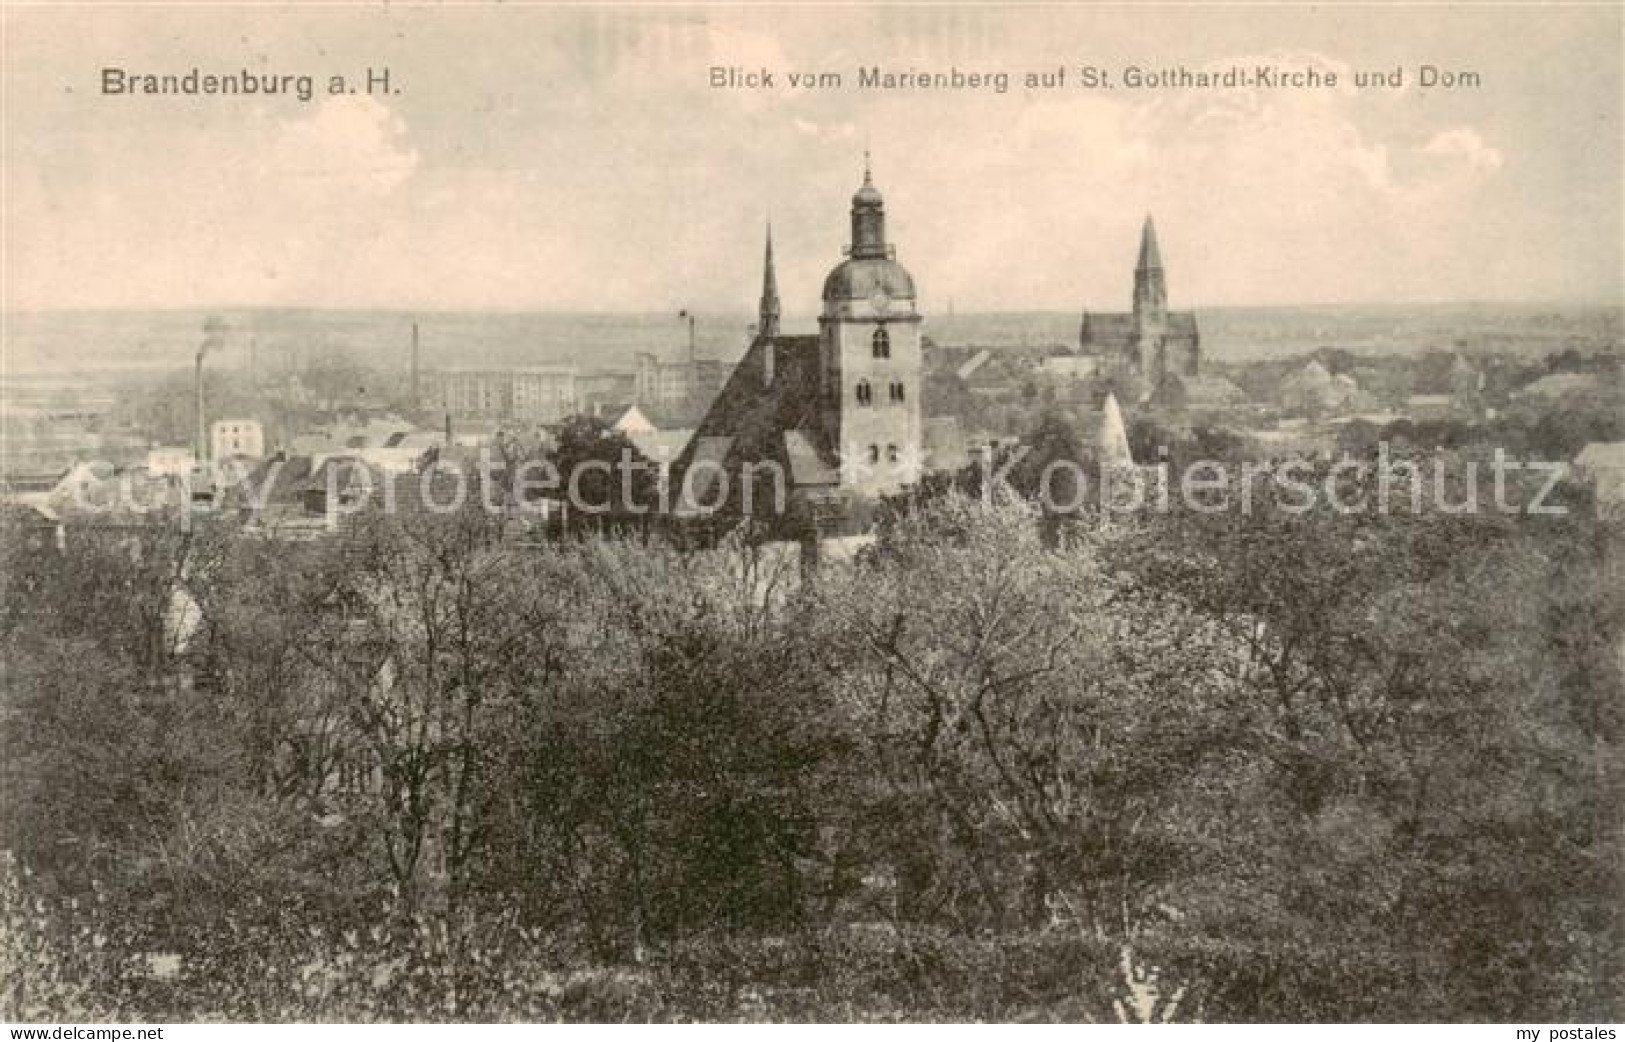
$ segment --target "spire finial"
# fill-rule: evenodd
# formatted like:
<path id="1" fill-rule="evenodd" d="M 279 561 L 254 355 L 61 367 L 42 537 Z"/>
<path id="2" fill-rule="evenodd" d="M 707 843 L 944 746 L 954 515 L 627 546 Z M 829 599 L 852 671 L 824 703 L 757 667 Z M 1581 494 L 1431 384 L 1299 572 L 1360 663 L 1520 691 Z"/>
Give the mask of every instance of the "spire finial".
<path id="1" fill-rule="evenodd" d="M 871 169 L 871 156 L 869 148 L 865 148 L 864 153 L 864 180 L 867 184 L 872 182 Z"/>
<path id="2" fill-rule="evenodd" d="M 779 335 L 780 308 L 773 254 L 771 223 L 769 218 L 766 228 L 762 293 L 759 304 L 758 327 L 759 335 L 769 337 Z"/>

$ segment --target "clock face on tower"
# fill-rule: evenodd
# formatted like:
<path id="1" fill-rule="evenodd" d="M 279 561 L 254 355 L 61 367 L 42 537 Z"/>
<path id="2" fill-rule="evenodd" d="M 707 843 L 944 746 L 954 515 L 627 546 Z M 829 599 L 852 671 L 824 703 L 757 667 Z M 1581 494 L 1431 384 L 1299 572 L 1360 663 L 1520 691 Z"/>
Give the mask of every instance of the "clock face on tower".
<path id="1" fill-rule="evenodd" d="M 870 298 L 870 303 L 875 313 L 883 315 L 888 312 L 891 302 L 890 298 L 884 288 L 878 288 Z"/>

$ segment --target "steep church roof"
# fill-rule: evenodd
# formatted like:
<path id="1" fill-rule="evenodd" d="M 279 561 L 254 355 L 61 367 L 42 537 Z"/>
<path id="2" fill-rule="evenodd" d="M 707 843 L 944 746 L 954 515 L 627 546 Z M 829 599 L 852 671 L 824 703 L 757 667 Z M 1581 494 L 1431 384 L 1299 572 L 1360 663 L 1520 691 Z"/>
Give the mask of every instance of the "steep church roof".
<path id="1" fill-rule="evenodd" d="M 819 431 L 819 337 L 815 335 L 779 336 L 758 336 L 734 370 L 673 469 L 680 475 L 697 463 L 719 466 L 732 475 L 747 465 L 772 462 L 795 484 L 826 484 L 840 462 Z M 695 496 L 701 503 L 709 501 L 702 495 Z"/>
<path id="2" fill-rule="evenodd" d="M 798 486 L 832 486 L 839 482 L 839 470 L 834 460 L 820 449 L 820 439 L 814 431 L 797 429 L 784 431 L 784 445 L 791 481 Z"/>

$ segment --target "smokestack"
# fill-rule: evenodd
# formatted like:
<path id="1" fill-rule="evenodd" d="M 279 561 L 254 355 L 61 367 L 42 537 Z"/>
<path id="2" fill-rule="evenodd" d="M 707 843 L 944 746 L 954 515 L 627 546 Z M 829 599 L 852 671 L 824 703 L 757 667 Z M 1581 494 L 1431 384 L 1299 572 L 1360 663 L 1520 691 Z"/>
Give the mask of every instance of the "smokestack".
<path id="1" fill-rule="evenodd" d="M 445 443 L 448 447 L 452 444 L 453 436 L 452 421 L 451 414 L 448 410 L 445 414 Z"/>
<path id="2" fill-rule="evenodd" d="M 419 343 L 419 328 L 418 323 L 414 321 L 411 328 L 410 393 L 411 403 L 415 409 L 420 403 L 420 366 Z"/>
<path id="3" fill-rule="evenodd" d="M 687 320 L 688 326 L 688 359 L 690 366 L 694 365 L 697 359 L 696 334 L 696 316 L 687 309 L 681 309 L 678 318 Z"/>
<path id="4" fill-rule="evenodd" d="M 195 361 L 196 450 L 195 459 L 198 465 L 206 463 L 208 456 L 207 427 L 204 394 L 203 365 L 206 354 L 221 346 L 228 327 L 224 321 L 217 316 L 210 315 L 205 321 L 203 327 L 204 337 L 197 351 Z"/>
<path id="5" fill-rule="evenodd" d="M 207 434 L 204 396 L 203 363 L 207 347 L 200 347 L 196 355 L 195 366 L 195 391 L 196 435 L 195 461 L 200 467 L 207 459 Z"/>

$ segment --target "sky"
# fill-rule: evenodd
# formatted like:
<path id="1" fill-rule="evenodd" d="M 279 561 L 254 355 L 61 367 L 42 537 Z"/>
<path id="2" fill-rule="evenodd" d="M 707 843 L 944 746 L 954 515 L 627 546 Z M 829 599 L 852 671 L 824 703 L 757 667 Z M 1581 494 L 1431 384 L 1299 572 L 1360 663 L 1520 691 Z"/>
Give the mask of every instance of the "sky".
<path id="1" fill-rule="evenodd" d="M 402 5 L 25 7 L 3 8 L 3 308 L 326 307 L 599 311 L 754 310 L 765 221 L 772 220 L 785 311 L 809 315 L 847 237 L 847 210 L 869 150 L 899 259 L 916 276 L 923 310 L 1126 309 L 1142 217 L 1154 213 L 1174 307 L 1476 300 L 1618 303 L 1622 284 L 1622 34 L 1621 7 L 874 7 Z M 1337 90 L 1089 90 L 1074 86 L 1078 66 L 1214 69 L 1265 63 L 1339 73 Z M 202 71 L 313 75 L 315 97 L 103 96 L 102 69 L 181 74 Z M 1074 83 L 1057 90 L 872 92 L 855 85 L 858 67 L 895 71 L 1068 71 Z M 709 82 L 713 65 L 773 70 L 772 90 L 715 89 Z M 1421 63 L 1479 74 L 1477 89 L 1420 89 L 1413 74 Z M 326 94 L 332 74 L 357 79 L 387 66 L 394 93 Z M 1410 79 L 1402 89 L 1353 89 L 1353 71 L 1401 67 Z M 840 90 L 797 91 L 784 78 L 792 70 L 842 73 Z"/>

